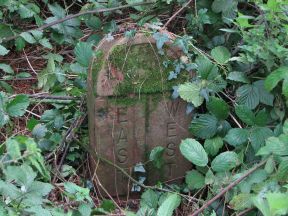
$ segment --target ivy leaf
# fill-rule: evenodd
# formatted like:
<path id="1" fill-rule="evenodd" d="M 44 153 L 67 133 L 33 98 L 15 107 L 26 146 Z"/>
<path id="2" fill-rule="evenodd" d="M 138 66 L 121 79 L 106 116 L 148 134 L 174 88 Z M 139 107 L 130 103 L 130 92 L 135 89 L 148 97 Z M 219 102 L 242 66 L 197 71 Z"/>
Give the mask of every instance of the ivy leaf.
<path id="1" fill-rule="evenodd" d="M 9 50 L 5 48 L 5 47 L 0 44 L 0 56 L 3 56 L 9 53 Z"/>
<path id="2" fill-rule="evenodd" d="M 153 165 L 154 164 L 156 168 L 160 169 L 163 165 L 164 163 L 163 156 L 165 149 L 165 148 L 161 146 L 156 146 L 158 147 L 153 148 L 150 154 L 149 159 L 151 161 L 153 161 Z"/>
<path id="3" fill-rule="evenodd" d="M 180 150 L 183 156 L 188 160 L 194 164 L 198 166 L 204 167 L 205 166 L 208 164 L 208 158 L 207 154 L 204 149 L 202 145 L 197 141 L 194 139 L 188 138 L 184 140 L 180 143 Z"/>
<path id="4" fill-rule="evenodd" d="M 209 100 L 209 101 L 206 105 L 208 110 L 220 120 L 224 120 L 228 117 L 229 113 L 229 107 L 225 101 L 219 98 L 214 97 L 210 97 Z"/>
<path id="5" fill-rule="evenodd" d="M 230 52 L 229 51 L 226 47 L 222 46 L 218 46 L 213 49 L 212 48 L 211 55 L 218 63 L 223 64 L 227 63 L 231 56 Z"/>
<path id="6" fill-rule="evenodd" d="M 170 193 L 160 206 L 157 212 L 157 216 L 172 216 L 173 212 L 180 204 L 181 200 L 180 196 L 174 193 Z"/>
<path id="7" fill-rule="evenodd" d="M 200 95 L 200 90 L 201 90 L 200 86 L 194 83 L 188 82 L 187 83 L 179 85 L 178 92 L 181 98 L 186 101 L 191 103 L 195 106 L 193 107 L 198 107 L 202 104 L 204 100 L 203 96 Z"/>
<path id="8" fill-rule="evenodd" d="M 187 172 L 187 173 L 185 177 L 185 181 L 187 185 L 190 190 L 197 189 L 201 189 L 205 184 L 205 177 L 200 173 L 196 170 L 194 170 Z"/>
<path id="9" fill-rule="evenodd" d="M 167 41 L 168 43 L 169 39 L 168 34 L 164 33 L 157 32 L 153 34 L 153 37 L 156 41 L 156 45 L 158 49 L 158 50 L 162 50 L 162 48 Z"/>
<path id="10" fill-rule="evenodd" d="M 228 171 L 234 168 L 238 165 L 240 164 L 240 162 L 238 156 L 235 152 L 229 151 L 227 151 L 220 154 L 215 157 L 211 164 L 211 168 L 216 172 L 223 172 Z"/>
<path id="11" fill-rule="evenodd" d="M 212 115 L 206 114 L 201 114 L 199 115 L 191 121 L 190 132 L 191 130 L 192 134 L 202 139 L 210 138 L 214 136 L 216 134 L 218 126 L 218 121 L 216 117 Z"/>
<path id="12" fill-rule="evenodd" d="M 240 87 L 236 90 L 236 94 L 237 100 L 236 98 L 237 103 L 241 104 L 242 105 L 246 105 L 249 109 L 253 109 L 258 105 L 260 101 L 260 97 L 258 88 L 252 85 L 248 84 L 247 84 Z"/>
<path id="13" fill-rule="evenodd" d="M 9 115 L 13 117 L 19 117 L 23 115 L 26 111 L 26 110 L 29 105 L 29 100 L 28 96 L 24 95 L 17 95 L 14 99 L 7 104 L 6 109 Z"/>
<path id="14" fill-rule="evenodd" d="M 75 56 L 76 54 L 76 59 L 82 66 L 87 67 L 88 67 L 91 59 L 93 55 L 92 48 L 92 44 L 87 42 L 78 42 L 74 50 Z"/>
<path id="15" fill-rule="evenodd" d="M 240 106 L 236 106 L 235 109 L 236 114 L 240 119 L 240 120 L 246 124 L 251 126 L 255 125 L 255 116 L 254 114 L 247 106 L 239 105 Z"/>
<path id="16" fill-rule="evenodd" d="M 248 79 L 246 74 L 242 72 L 234 71 L 233 71 L 229 73 L 227 77 L 227 79 L 232 81 L 244 83 L 248 83 L 246 84 L 250 83 L 249 79 Z"/>
<path id="17" fill-rule="evenodd" d="M 235 147 L 243 144 L 248 141 L 248 131 L 246 129 L 238 128 L 232 128 L 234 129 L 230 129 L 228 133 L 225 137 L 224 140 L 229 144 Z"/>
<path id="18" fill-rule="evenodd" d="M 224 143 L 223 144 L 223 139 L 220 137 L 216 137 L 209 139 L 205 139 L 204 146 L 204 148 L 209 155 L 213 156 L 217 155 L 217 154 L 221 148 L 222 148 Z"/>

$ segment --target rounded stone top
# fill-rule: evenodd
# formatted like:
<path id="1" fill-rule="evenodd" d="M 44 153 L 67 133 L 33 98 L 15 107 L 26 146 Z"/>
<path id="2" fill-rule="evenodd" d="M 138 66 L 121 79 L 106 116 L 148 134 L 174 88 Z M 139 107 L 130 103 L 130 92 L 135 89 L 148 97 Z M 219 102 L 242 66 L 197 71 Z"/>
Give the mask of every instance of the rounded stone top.
<path id="1" fill-rule="evenodd" d="M 188 73 L 181 75 L 181 77 L 176 80 L 168 81 L 167 79 L 170 72 L 174 70 L 172 62 L 182 56 L 183 54 L 180 48 L 169 43 L 164 44 L 164 55 L 160 55 L 156 46 L 156 41 L 152 36 L 148 36 L 142 33 L 138 33 L 133 38 L 129 38 L 122 36 L 110 41 L 103 39 L 96 48 L 97 54 L 92 60 L 89 73 L 88 80 L 91 84 L 94 91 L 94 95 L 101 96 L 126 95 L 132 94 L 153 93 L 161 92 L 169 90 L 178 82 L 182 82 L 190 78 Z M 163 62 L 170 62 L 169 66 L 164 66 Z"/>

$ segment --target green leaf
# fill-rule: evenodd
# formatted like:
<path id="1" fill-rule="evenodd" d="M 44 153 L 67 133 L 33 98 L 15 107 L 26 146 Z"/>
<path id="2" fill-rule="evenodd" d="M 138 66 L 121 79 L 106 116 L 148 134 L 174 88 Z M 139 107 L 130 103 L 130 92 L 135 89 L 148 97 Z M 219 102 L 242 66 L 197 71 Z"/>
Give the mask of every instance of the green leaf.
<path id="1" fill-rule="evenodd" d="M 22 32 L 20 35 L 25 41 L 31 44 L 37 43 L 36 42 L 36 41 L 34 37 L 32 36 L 30 32 Z"/>
<path id="2" fill-rule="evenodd" d="M 140 205 L 142 207 L 147 207 L 152 209 L 156 209 L 158 204 L 158 201 L 159 197 L 156 192 L 151 189 L 146 190 L 141 196 Z"/>
<path id="3" fill-rule="evenodd" d="M 288 134 L 288 120 L 287 118 L 283 124 L 283 132 L 284 134 Z"/>
<path id="4" fill-rule="evenodd" d="M 260 210 L 263 215 L 264 216 L 269 216 L 273 215 L 271 214 L 269 206 L 266 199 L 265 199 L 261 196 L 259 195 L 255 197 L 252 197 L 253 204 Z"/>
<path id="5" fill-rule="evenodd" d="M 157 212 L 157 216 L 172 216 L 173 212 L 180 204 L 181 200 L 180 196 L 174 193 L 172 195 L 172 193 L 167 196 L 167 197 L 160 206 Z"/>
<path id="6" fill-rule="evenodd" d="M 211 164 L 211 168 L 216 172 L 223 172 L 228 171 L 234 168 L 238 165 L 240 164 L 240 162 L 238 156 L 235 152 L 229 151 L 227 151 L 220 154 L 215 157 Z"/>
<path id="7" fill-rule="evenodd" d="M 3 63 L 0 63 L 0 69 L 4 71 L 6 73 L 10 74 L 14 74 L 14 71 L 11 66 Z"/>
<path id="8" fill-rule="evenodd" d="M 213 184 L 213 183 L 215 179 L 215 177 L 212 171 L 210 170 L 212 169 L 209 169 L 206 174 L 205 177 L 205 184 L 210 185 L 208 184 Z"/>
<path id="9" fill-rule="evenodd" d="M 92 49 L 92 45 L 91 43 L 83 42 L 79 42 L 75 47 L 74 51 L 76 58 L 76 59 L 82 66 L 87 67 L 88 67 L 91 59 L 93 55 Z"/>
<path id="10" fill-rule="evenodd" d="M 213 156 L 217 155 L 217 154 L 221 148 L 222 148 L 224 143 L 223 144 L 223 139 L 220 137 L 213 137 L 215 138 L 207 139 L 205 140 L 204 144 L 204 148 L 209 155 Z"/>
<path id="11" fill-rule="evenodd" d="M 10 139 L 12 138 L 9 139 L 5 142 L 6 146 L 7 152 L 12 159 L 14 160 L 19 159 L 19 158 L 21 155 L 20 147 L 18 142 L 14 139 Z"/>
<path id="12" fill-rule="evenodd" d="M 266 194 L 266 198 L 270 208 L 272 215 L 287 215 L 288 211 L 288 193 L 272 192 L 274 193 L 268 193 Z"/>
<path id="13" fill-rule="evenodd" d="M 269 137 L 266 141 L 266 142 L 265 146 L 260 149 L 257 153 L 256 155 L 267 155 L 272 153 L 273 154 L 283 156 L 288 155 L 288 148 L 287 135 L 281 135 L 278 137 Z"/>
<path id="14" fill-rule="evenodd" d="M 229 204 L 232 208 L 233 209 L 237 211 L 247 209 L 245 208 L 250 208 L 252 207 L 252 203 L 251 199 L 252 195 L 248 193 L 240 193 L 233 197 Z"/>
<path id="15" fill-rule="evenodd" d="M 9 115 L 13 117 L 18 117 L 23 116 L 26 111 L 26 110 L 29 105 L 29 100 L 28 96 L 24 95 L 17 95 L 13 100 L 8 103 L 6 108 Z"/>
<path id="16" fill-rule="evenodd" d="M 188 138 L 184 140 L 180 143 L 180 150 L 183 156 L 188 160 L 194 164 L 202 167 L 207 165 L 208 163 L 208 158 L 207 154 L 201 144 L 194 139 Z"/>
<path id="17" fill-rule="evenodd" d="M 224 120 L 228 117 L 229 113 L 229 107 L 227 103 L 223 100 L 219 98 L 214 97 L 210 97 L 209 100 L 209 101 L 206 105 L 208 110 L 220 120 Z"/>
<path id="18" fill-rule="evenodd" d="M 85 22 L 85 23 L 89 28 L 93 30 L 97 30 L 101 29 L 102 25 L 102 23 L 101 19 L 96 16 L 90 16 Z"/>
<path id="19" fill-rule="evenodd" d="M 273 131 L 271 129 L 264 127 L 253 127 L 250 131 L 250 138 L 251 144 L 255 152 L 257 152 L 260 148 L 261 147 L 265 145 L 265 140 L 270 137 L 273 136 Z"/>
<path id="20" fill-rule="evenodd" d="M 230 129 L 228 133 L 225 137 L 224 140 L 229 144 L 235 147 L 243 144 L 247 142 L 248 140 L 248 131 L 246 129 L 238 128 L 232 128 L 234 129 Z"/>
<path id="21" fill-rule="evenodd" d="M 279 165 L 277 172 L 276 171 L 277 180 L 282 181 L 283 181 L 283 182 L 288 180 L 288 159 L 286 158 L 282 160 Z"/>
<path id="22" fill-rule="evenodd" d="M 51 44 L 47 38 L 43 38 L 39 40 L 39 42 L 42 46 L 46 48 L 51 49 L 53 48 Z"/>
<path id="23" fill-rule="evenodd" d="M 149 159 L 151 161 L 153 161 L 153 165 L 154 164 L 156 168 L 160 169 L 163 166 L 164 162 L 163 156 L 165 149 L 165 148 L 161 146 L 156 146 L 158 147 L 153 148 L 150 154 Z"/>
<path id="24" fill-rule="evenodd" d="M 288 78 L 287 74 L 288 68 L 287 66 L 282 66 L 275 70 L 269 75 L 267 77 L 265 81 L 265 87 L 268 91 L 272 91 L 276 86 L 282 79 L 286 79 Z"/>
<path id="25" fill-rule="evenodd" d="M 244 83 L 248 83 L 246 84 L 250 83 L 249 79 L 248 79 L 246 74 L 242 72 L 234 71 L 232 72 L 230 72 L 227 77 L 227 79 L 232 81 Z"/>
<path id="26" fill-rule="evenodd" d="M 255 118 L 254 114 L 247 106 L 239 105 L 240 106 L 236 106 L 235 109 L 236 114 L 240 119 L 240 120 L 246 124 L 251 126 L 255 125 Z"/>
<path id="27" fill-rule="evenodd" d="M 186 173 L 185 181 L 187 185 L 190 190 L 197 189 L 201 189 L 205 184 L 205 177 L 200 173 L 196 170 L 193 170 Z"/>
<path id="28" fill-rule="evenodd" d="M 198 107 L 203 103 L 204 99 L 200 94 L 201 87 L 198 85 L 194 83 L 188 82 L 190 83 L 187 83 L 179 85 L 178 92 L 181 98 L 186 101 L 191 103 L 196 107 Z"/>
<path id="29" fill-rule="evenodd" d="M 230 52 L 229 51 L 226 47 L 222 46 L 218 46 L 213 49 L 212 48 L 211 55 L 217 63 L 223 64 L 227 63 L 231 56 Z"/>
<path id="30" fill-rule="evenodd" d="M 247 84 L 238 88 L 236 92 L 236 97 L 237 97 L 236 101 L 241 105 L 246 105 L 249 109 L 253 109 L 258 105 L 260 101 L 260 97 L 258 88 L 252 85 L 248 84 Z"/>
<path id="31" fill-rule="evenodd" d="M 35 138 L 40 139 L 44 137 L 48 131 L 45 125 L 43 124 L 38 124 L 33 128 L 32 133 L 32 134 Z"/>
<path id="32" fill-rule="evenodd" d="M 18 37 L 15 41 L 16 50 L 19 51 L 23 50 L 25 47 L 26 43 L 24 39 L 22 37 Z"/>
<path id="33" fill-rule="evenodd" d="M 9 53 L 9 50 L 5 48 L 5 47 L 0 44 L 0 56 L 3 56 Z"/>
<path id="34" fill-rule="evenodd" d="M 233 3 L 235 1 L 231 0 L 214 0 L 212 4 L 212 11 L 216 13 L 224 12 L 228 11 L 232 9 Z"/>
<path id="35" fill-rule="evenodd" d="M 274 95 L 270 93 L 265 89 L 264 82 L 263 80 L 259 80 L 255 82 L 254 81 L 253 86 L 254 86 L 258 89 L 259 93 L 259 99 L 261 103 L 271 106 L 273 106 L 274 96 Z"/>
<path id="36" fill-rule="evenodd" d="M 213 137 L 216 134 L 218 126 L 218 122 L 217 118 L 211 115 L 207 114 L 201 114 L 199 115 L 191 121 L 190 132 L 191 130 L 192 134 L 200 138 L 204 139 Z"/>

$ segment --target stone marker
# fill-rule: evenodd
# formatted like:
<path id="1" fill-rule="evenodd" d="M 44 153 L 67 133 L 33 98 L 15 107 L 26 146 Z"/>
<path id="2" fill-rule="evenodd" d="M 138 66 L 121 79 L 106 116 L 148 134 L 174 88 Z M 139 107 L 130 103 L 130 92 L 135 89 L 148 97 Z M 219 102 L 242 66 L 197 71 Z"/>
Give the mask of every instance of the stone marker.
<path id="1" fill-rule="evenodd" d="M 95 151 L 99 156 L 112 162 L 123 169 L 128 173 L 137 178 L 133 173 L 133 167 L 138 163 L 145 164 L 149 159 L 149 154 L 154 147 L 161 146 L 165 147 L 164 158 L 165 163 L 159 170 L 153 167 L 152 163 L 145 165 L 147 179 L 143 184 L 152 185 L 160 181 L 179 180 L 190 167 L 190 163 L 182 157 L 179 148 L 180 140 L 190 136 L 188 129 L 191 119 L 191 115 L 186 115 L 186 103 L 180 99 L 171 100 L 171 88 L 178 82 L 184 83 L 191 76 L 185 71 L 178 80 L 172 81 L 167 81 L 168 74 L 173 69 L 163 67 L 163 60 L 175 60 L 181 56 L 181 52 L 176 46 L 168 45 L 164 48 L 166 55 L 159 55 L 153 38 L 138 33 L 134 38 L 128 39 L 123 37 L 117 38 L 112 41 L 102 40 L 97 49 L 97 55 L 92 61 L 88 78 L 88 101 L 89 131 L 91 151 Z M 91 154 L 93 158 L 92 163 L 92 173 L 95 171 L 99 181 L 111 195 L 124 195 L 130 192 L 133 183 L 118 169 L 98 159 Z"/>

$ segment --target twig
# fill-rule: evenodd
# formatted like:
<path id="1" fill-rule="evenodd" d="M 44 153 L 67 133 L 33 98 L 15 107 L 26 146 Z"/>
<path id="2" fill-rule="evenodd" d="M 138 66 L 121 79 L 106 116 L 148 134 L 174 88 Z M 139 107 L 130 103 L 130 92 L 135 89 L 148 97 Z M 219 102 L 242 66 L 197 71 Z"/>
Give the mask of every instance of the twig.
<path id="1" fill-rule="evenodd" d="M 62 100 L 78 100 L 82 99 L 80 97 L 66 96 L 49 95 L 46 94 L 26 94 L 29 98 L 42 99 L 47 99 Z M 13 95 L 8 98 L 13 98 L 17 96 L 17 94 Z"/>
<path id="2" fill-rule="evenodd" d="M 215 196 L 211 199 L 199 209 L 193 213 L 188 216 L 196 216 L 198 215 L 207 208 L 214 202 L 221 197 L 238 184 L 244 179 L 255 171 L 262 166 L 268 161 L 266 160 L 265 160 L 261 162 L 253 168 L 248 171 L 248 172 L 232 183 L 230 184 L 222 190 Z"/>
<path id="3" fill-rule="evenodd" d="M 40 31 L 50 27 L 64 22 L 71 19 L 76 18 L 80 16 L 91 14 L 99 13 L 104 12 L 110 12 L 114 11 L 131 7 L 140 6 L 146 5 L 153 4 L 153 2 L 142 2 L 144 3 L 130 4 L 126 5 L 117 7 L 100 9 L 91 10 L 82 12 L 75 14 L 69 15 L 65 17 L 43 25 L 37 28 L 32 29 L 27 31 L 21 33 L 35 31 Z M 21 34 L 16 34 L 16 35 L 9 37 L 5 38 L 4 37 L 2 41 L 5 42 L 9 42 L 7 41 L 13 40 L 19 37 L 20 35 Z"/>
<path id="4" fill-rule="evenodd" d="M 61 159 L 58 165 L 57 164 L 57 155 L 56 158 L 56 172 L 59 173 L 61 172 L 61 169 L 70 146 L 70 144 L 74 138 L 75 133 L 77 128 L 79 128 L 86 117 L 87 114 L 83 115 L 82 115 L 76 118 L 67 131 L 61 142 L 59 147 L 58 150 L 59 151 L 61 152 L 63 147 L 65 144 L 66 143 Z M 83 104 L 85 104 L 83 99 L 81 104 L 80 107 L 80 111 L 84 112 Z M 55 174 L 55 175 L 52 182 L 55 183 L 57 178 L 57 174 Z"/>
<path id="5" fill-rule="evenodd" d="M 236 215 L 237 216 L 243 216 L 250 212 L 251 211 L 255 210 L 255 207 L 251 207 L 253 208 L 249 208 L 244 210 Z"/>
<path id="6" fill-rule="evenodd" d="M 37 77 L 38 74 L 37 73 L 32 66 L 26 54 L 25 50 L 23 50 L 23 52 L 25 56 L 26 61 L 27 61 L 30 68 Z"/>
<path id="7" fill-rule="evenodd" d="M 171 16 L 165 24 L 162 29 L 166 28 L 171 21 L 186 7 L 194 0 L 191 0 L 189 1 L 180 8 L 177 12 L 172 15 L 174 16 Z"/>

